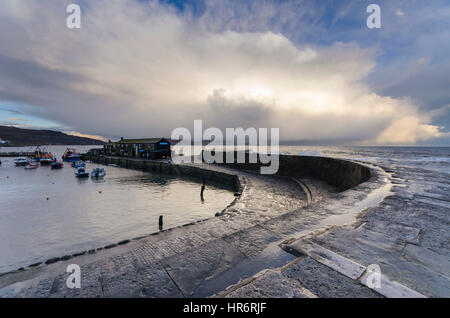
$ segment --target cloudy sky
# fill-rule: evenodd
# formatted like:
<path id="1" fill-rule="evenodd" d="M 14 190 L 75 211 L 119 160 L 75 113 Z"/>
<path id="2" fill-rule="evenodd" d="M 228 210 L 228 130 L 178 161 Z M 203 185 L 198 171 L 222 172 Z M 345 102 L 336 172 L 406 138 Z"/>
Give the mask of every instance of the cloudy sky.
<path id="1" fill-rule="evenodd" d="M 149 1 L 137 0 L 0 0 L 0 124 L 24 127 L 44 127 L 78 134 L 100 136 L 107 138 L 168 136 L 175 127 L 193 128 L 193 119 L 203 119 L 205 127 L 279 127 L 282 139 L 321 143 L 376 145 L 450 145 L 450 5 L 448 0 L 351 1 L 299 0 L 286 1 L 242 0 Z M 67 29 L 66 24 L 66 6 L 74 1 L 82 8 L 81 29 Z M 372 2 L 381 6 L 381 29 L 370 29 L 366 27 L 367 7 Z"/>

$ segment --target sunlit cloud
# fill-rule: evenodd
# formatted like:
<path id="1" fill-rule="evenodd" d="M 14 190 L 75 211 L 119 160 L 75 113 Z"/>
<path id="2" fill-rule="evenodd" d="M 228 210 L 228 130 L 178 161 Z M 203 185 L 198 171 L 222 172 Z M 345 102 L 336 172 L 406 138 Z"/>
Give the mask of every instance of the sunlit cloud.
<path id="1" fill-rule="evenodd" d="M 95 139 L 100 140 L 107 141 L 107 139 L 105 137 L 96 135 L 84 134 L 79 132 L 73 131 L 65 131 L 64 133 L 68 134 L 69 135 L 80 137 Z"/>

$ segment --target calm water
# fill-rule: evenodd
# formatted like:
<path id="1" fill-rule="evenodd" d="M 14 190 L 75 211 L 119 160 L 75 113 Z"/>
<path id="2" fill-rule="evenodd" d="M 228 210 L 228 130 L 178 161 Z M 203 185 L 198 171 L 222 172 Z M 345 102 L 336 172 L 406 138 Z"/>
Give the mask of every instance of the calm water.
<path id="1" fill-rule="evenodd" d="M 164 228 L 169 228 L 205 218 L 213 217 L 216 212 L 220 211 L 234 199 L 232 192 L 208 184 L 204 194 L 205 202 L 200 201 L 200 184 L 192 180 L 172 178 L 162 175 L 120 168 L 105 166 L 107 174 L 102 181 L 74 178 L 74 170 L 67 162 L 62 170 L 51 170 L 47 165 L 34 170 L 26 170 L 22 167 L 14 167 L 13 158 L 1 158 L 3 163 L 0 167 L 0 272 L 4 272 L 39 261 L 54 257 L 98 247 L 111 243 L 158 231 L 158 215 L 164 215 Z M 60 159 L 66 147 L 52 146 L 47 148 Z M 0 151 L 30 150 L 27 148 L 2 148 Z M 101 165 L 87 164 L 88 172 Z M 92 147 L 75 146 L 77 150 L 84 151 Z"/>

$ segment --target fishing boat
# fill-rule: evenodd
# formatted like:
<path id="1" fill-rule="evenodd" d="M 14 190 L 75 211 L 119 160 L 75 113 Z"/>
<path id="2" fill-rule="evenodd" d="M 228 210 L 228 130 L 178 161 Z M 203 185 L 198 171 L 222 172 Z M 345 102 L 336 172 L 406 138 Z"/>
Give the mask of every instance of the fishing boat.
<path id="1" fill-rule="evenodd" d="M 64 164 L 62 162 L 54 161 L 56 162 L 52 162 L 51 165 L 51 169 L 59 169 L 63 168 Z"/>
<path id="2" fill-rule="evenodd" d="M 75 172 L 75 176 L 79 178 L 82 178 L 89 177 L 89 171 L 88 173 L 85 169 L 85 167 L 79 167 Z"/>
<path id="3" fill-rule="evenodd" d="M 14 162 L 16 166 L 25 166 L 29 164 L 29 162 L 28 158 L 23 157 L 19 157 L 15 159 Z"/>
<path id="4" fill-rule="evenodd" d="M 94 168 L 91 173 L 91 178 L 101 178 L 105 176 L 106 172 L 104 168 Z"/>
<path id="5" fill-rule="evenodd" d="M 39 167 L 39 163 L 35 162 L 31 163 L 30 163 L 24 167 L 26 168 L 24 169 L 35 169 Z"/>
<path id="6" fill-rule="evenodd" d="M 78 154 L 74 148 L 67 148 L 65 151 L 65 152 L 62 157 L 63 161 L 72 162 L 80 161 L 80 154 Z"/>
<path id="7" fill-rule="evenodd" d="M 32 157 L 34 161 L 40 162 L 40 165 L 51 165 L 52 162 L 56 161 L 56 159 L 51 152 L 46 151 L 45 149 L 39 147 L 39 146 L 37 147 L 36 148 L 33 157 Z"/>
<path id="8" fill-rule="evenodd" d="M 51 157 L 45 158 L 41 158 L 39 161 L 41 165 L 45 165 L 49 166 L 50 165 L 57 160 L 56 159 L 56 158 L 52 156 Z"/>
<path id="9" fill-rule="evenodd" d="M 81 161 L 75 161 L 77 162 L 74 162 L 70 165 L 74 168 L 85 167 L 85 163 Z"/>

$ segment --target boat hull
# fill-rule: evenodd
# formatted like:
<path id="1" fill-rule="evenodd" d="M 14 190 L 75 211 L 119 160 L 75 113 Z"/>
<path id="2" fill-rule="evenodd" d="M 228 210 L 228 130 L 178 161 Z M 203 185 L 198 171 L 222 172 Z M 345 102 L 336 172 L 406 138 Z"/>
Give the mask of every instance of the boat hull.
<path id="1" fill-rule="evenodd" d="M 49 161 L 43 160 L 45 161 L 41 160 L 40 163 L 40 165 L 45 166 L 49 166 L 55 161 Z"/>
<path id="2" fill-rule="evenodd" d="M 94 168 L 91 173 L 91 178 L 95 178 L 97 179 L 101 178 L 105 176 L 106 172 L 103 168 Z"/>
<path id="3" fill-rule="evenodd" d="M 80 161 L 80 158 L 63 158 L 63 161 L 66 162 L 75 162 Z"/>
<path id="4" fill-rule="evenodd" d="M 55 163 L 57 164 L 52 163 L 51 165 L 51 169 L 61 169 L 63 168 L 63 164 L 61 163 Z"/>

